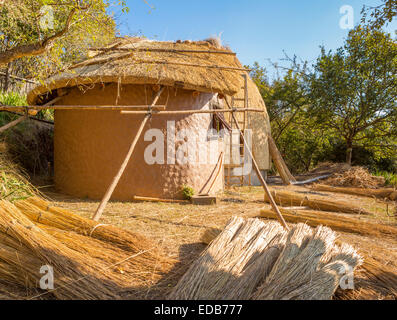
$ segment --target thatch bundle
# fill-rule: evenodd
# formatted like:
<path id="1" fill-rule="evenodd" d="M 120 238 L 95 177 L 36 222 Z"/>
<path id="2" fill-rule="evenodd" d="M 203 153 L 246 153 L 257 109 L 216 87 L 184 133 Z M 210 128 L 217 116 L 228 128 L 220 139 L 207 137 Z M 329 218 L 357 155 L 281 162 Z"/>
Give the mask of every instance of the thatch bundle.
<path id="1" fill-rule="evenodd" d="M 397 299 L 397 278 L 395 270 L 384 263 L 379 262 L 367 254 L 363 254 L 364 262 L 354 273 L 354 290 L 344 290 L 338 289 L 335 294 L 336 299 L 348 300 L 387 299 Z M 397 235 L 397 228 L 393 226 L 375 223 L 351 217 L 346 217 L 335 213 L 307 210 L 292 210 L 279 208 L 287 222 L 296 223 L 303 222 L 313 227 L 324 225 L 329 227 L 335 230 L 367 236 L 382 238 L 386 236 L 395 239 Z M 261 217 L 269 219 L 277 219 L 276 215 L 272 210 L 264 208 L 260 213 Z M 380 250 L 379 247 L 372 246 L 365 249 L 375 254 Z"/>
<path id="2" fill-rule="evenodd" d="M 299 224 L 288 234 L 287 244 L 275 264 L 271 272 L 264 282 L 254 295 L 253 298 L 259 300 L 322 300 L 331 299 L 334 293 L 339 286 L 341 278 L 361 263 L 361 258 L 350 245 L 345 244 L 340 247 L 335 245 L 335 235 L 330 228 L 321 226 L 313 230 L 305 224 Z"/>
<path id="3" fill-rule="evenodd" d="M 26 215 L 33 221 L 67 231 L 72 231 L 85 236 L 89 236 L 104 241 L 110 242 L 124 250 L 130 251 L 134 253 L 146 250 L 153 244 L 142 236 L 110 225 L 106 225 L 84 218 L 65 209 L 54 207 L 47 202 L 37 197 L 33 197 L 26 200 L 18 201 L 15 205 Z M 151 253 L 156 251 L 155 248 Z"/>
<path id="4" fill-rule="evenodd" d="M 386 199 L 395 200 L 397 199 L 397 191 L 392 188 L 384 188 L 374 189 L 362 188 L 342 187 L 338 187 L 320 184 L 316 184 L 311 187 L 312 190 L 319 191 L 327 191 L 331 192 L 340 193 L 370 197 L 374 197 L 382 199 Z"/>
<path id="5" fill-rule="evenodd" d="M 364 263 L 355 272 L 354 284 L 355 290 L 337 290 L 335 297 L 341 300 L 375 300 L 383 299 L 397 300 L 397 276 L 395 270 L 384 264 L 383 264 L 372 258 L 364 256 Z"/>
<path id="6" fill-rule="evenodd" d="M 266 223 L 256 219 L 244 219 L 234 217 L 227 226 L 193 265 L 189 269 L 176 286 L 169 297 L 171 299 L 193 299 L 198 300 L 211 299 L 215 300 L 230 299 L 330 299 L 335 291 L 343 274 L 342 265 L 346 269 L 352 270 L 361 263 L 361 257 L 349 246 L 345 245 L 339 246 L 335 245 L 335 234 L 328 227 L 319 227 L 314 230 L 303 224 L 296 225 L 290 232 L 285 231 L 279 223 L 271 222 Z"/>
<path id="7" fill-rule="evenodd" d="M 92 234 L 96 233 L 96 238 L 82 232 L 91 225 L 91 221 L 60 209 L 62 214 L 53 213 L 58 209 L 53 208 L 51 213 L 34 206 L 29 200 L 20 201 L 15 205 L 3 200 L 0 205 L 0 279 L 10 284 L 27 288 L 31 292 L 40 292 L 39 283 L 42 276 L 39 269 L 44 265 L 50 265 L 54 270 L 55 290 L 41 292 L 37 297 L 63 299 L 116 299 L 134 291 L 141 286 L 150 286 L 160 279 L 162 274 L 170 269 L 173 262 L 160 255 L 156 250 L 156 245 L 141 237 L 110 226 L 103 226 L 103 230 L 99 232 L 101 225 L 96 229 L 91 228 Z M 34 203 L 46 204 L 43 200 L 33 199 Z M 11 292 L 7 298 L 14 298 Z M 119 234 L 120 240 L 116 241 Z"/>
<path id="8" fill-rule="evenodd" d="M 288 207 L 292 206 L 296 206 L 309 207 L 315 210 L 319 210 L 326 211 L 346 213 L 353 214 L 370 214 L 372 213 L 360 207 L 354 205 L 350 202 L 341 200 L 334 201 L 336 200 L 324 199 L 323 197 L 311 194 L 301 194 L 296 192 L 285 190 L 272 190 L 271 192 L 276 203 L 282 206 Z M 265 193 L 265 201 L 269 203 L 269 200 Z"/>
<path id="9" fill-rule="evenodd" d="M 371 221 L 366 221 L 352 217 L 348 217 L 330 212 L 317 211 L 313 210 L 295 210 L 280 208 L 281 213 L 286 221 L 292 223 L 306 223 L 312 227 L 316 227 L 322 225 L 327 226 L 335 230 L 344 232 L 353 233 L 370 236 L 382 236 L 397 237 L 397 228 L 393 226 L 370 222 Z M 261 217 L 272 219 L 277 219 L 276 213 L 269 208 L 263 208 L 260 212 Z"/>

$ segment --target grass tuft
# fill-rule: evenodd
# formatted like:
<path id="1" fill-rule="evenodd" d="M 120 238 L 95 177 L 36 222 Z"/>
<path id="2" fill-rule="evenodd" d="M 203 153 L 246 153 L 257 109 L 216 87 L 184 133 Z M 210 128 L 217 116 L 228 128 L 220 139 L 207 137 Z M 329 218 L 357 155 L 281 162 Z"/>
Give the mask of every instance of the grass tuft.
<path id="1" fill-rule="evenodd" d="M 374 175 L 384 177 L 386 186 L 390 186 L 397 187 L 397 174 L 395 173 L 384 171 L 376 171 Z"/>

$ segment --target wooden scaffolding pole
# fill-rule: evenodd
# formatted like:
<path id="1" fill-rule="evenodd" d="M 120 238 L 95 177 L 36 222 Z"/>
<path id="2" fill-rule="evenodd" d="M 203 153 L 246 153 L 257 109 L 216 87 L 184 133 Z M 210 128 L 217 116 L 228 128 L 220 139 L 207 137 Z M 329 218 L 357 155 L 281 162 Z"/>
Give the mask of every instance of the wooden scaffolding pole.
<path id="1" fill-rule="evenodd" d="M 27 115 L 26 115 L 24 115 L 15 120 L 10 122 L 9 123 L 5 125 L 0 128 L 0 133 L 1 133 L 12 127 L 13 127 L 23 121 L 29 118 L 28 117 Z"/>
<path id="2" fill-rule="evenodd" d="M 269 133 L 268 137 L 268 141 L 270 154 L 272 158 L 276 168 L 281 178 L 286 185 L 290 185 L 293 183 L 291 182 L 296 182 L 296 180 L 290 172 L 281 155 L 273 139 Z"/>
<path id="3" fill-rule="evenodd" d="M 144 127 L 152 114 L 152 109 L 158 100 L 160 96 L 164 90 L 164 87 L 161 88 L 157 93 L 143 120 L 135 137 L 122 164 L 121 165 L 118 172 L 114 178 L 111 184 L 107 190 L 101 202 L 92 218 L 93 220 L 98 221 L 101 217 L 104 210 L 119 181 L 130 159 L 138 141 L 142 133 Z"/>
<path id="4" fill-rule="evenodd" d="M 241 130 L 237 120 L 235 116 L 234 112 L 231 113 L 233 121 L 235 124 L 240 134 L 241 138 L 242 139 L 247 152 L 252 160 L 254 168 L 255 171 L 262 185 L 267 196 L 274 211 L 276 212 L 278 219 L 283 227 L 289 232 L 289 228 L 278 207 L 274 200 L 274 199 L 264 179 L 263 178 L 259 168 L 255 159 L 245 139 L 244 135 Z M 226 103 L 230 109 L 230 106 L 226 98 L 225 99 Z"/>
<path id="5" fill-rule="evenodd" d="M 48 109 L 59 110 L 74 110 L 78 109 L 85 110 L 140 110 L 140 114 L 146 114 L 145 110 L 147 111 L 148 108 L 152 106 L 148 105 L 102 105 L 98 106 L 88 105 L 48 105 L 47 104 L 40 106 L 25 106 L 21 107 L 7 106 L 0 105 L 0 111 L 5 111 L 20 110 L 21 108 L 31 110 L 35 110 L 35 111 Z M 158 105 L 152 107 L 153 111 L 158 111 L 165 110 L 165 105 Z M 49 102 L 50 103 L 55 102 L 55 99 Z M 61 96 L 57 98 L 62 98 Z"/>
<path id="6" fill-rule="evenodd" d="M 152 114 L 161 115 L 183 114 L 205 114 L 226 113 L 243 112 L 245 113 L 249 111 L 250 112 L 263 112 L 263 109 L 251 108 L 235 108 L 233 109 L 222 109 L 200 110 L 180 110 L 160 111 L 156 111 Z M 142 111 L 128 111 L 124 110 L 120 112 L 123 114 L 142 114 L 146 112 Z"/>

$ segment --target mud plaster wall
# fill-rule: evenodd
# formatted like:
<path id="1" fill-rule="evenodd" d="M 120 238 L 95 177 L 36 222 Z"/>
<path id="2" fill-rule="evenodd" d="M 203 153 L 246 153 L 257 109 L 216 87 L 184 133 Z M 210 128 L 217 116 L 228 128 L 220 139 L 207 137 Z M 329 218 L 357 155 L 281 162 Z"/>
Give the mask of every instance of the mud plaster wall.
<path id="1" fill-rule="evenodd" d="M 101 199 L 118 170 L 138 129 L 144 115 L 121 115 L 119 111 L 63 110 L 56 110 L 55 115 L 54 152 L 55 162 L 55 183 L 58 190 L 67 194 L 94 199 Z M 144 133 L 151 128 L 160 129 L 166 140 L 167 136 L 167 121 L 175 121 L 175 131 L 186 129 L 189 137 L 197 137 L 200 130 L 208 130 L 212 117 L 208 114 L 194 114 L 192 115 L 174 115 L 154 116 L 146 126 L 129 163 L 112 197 L 115 200 L 130 200 L 134 195 L 164 198 L 181 198 L 180 190 L 183 185 L 190 185 L 198 192 L 210 184 L 216 173 L 216 162 L 222 150 L 223 142 L 214 141 L 221 147 L 212 155 L 213 163 L 189 162 L 185 164 L 167 164 L 167 144 L 164 140 L 164 164 L 146 164 L 144 157 L 145 148 L 154 142 L 144 140 Z M 116 84 L 109 84 L 105 86 L 99 85 L 84 91 L 74 88 L 60 103 L 67 105 L 110 105 L 115 104 L 118 89 Z M 167 110 L 200 109 L 208 109 L 210 101 L 214 98 L 214 94 L 204 92 L 195 97 L 192 92 L 180 89 L 166 88 L 157 104 L 167 104 Z M 150 104 L 154 95 L 151 86 L 124 85 L 119 92 L 118 105 L 133 105 Z M 212 193 L 223 189 L 223 169 L 214 183 Z M 212 142 L 206 137 L 200 137 L 201 150 Z M 176 141 L 175 150 L 179 148 L 183 141 Z"/>

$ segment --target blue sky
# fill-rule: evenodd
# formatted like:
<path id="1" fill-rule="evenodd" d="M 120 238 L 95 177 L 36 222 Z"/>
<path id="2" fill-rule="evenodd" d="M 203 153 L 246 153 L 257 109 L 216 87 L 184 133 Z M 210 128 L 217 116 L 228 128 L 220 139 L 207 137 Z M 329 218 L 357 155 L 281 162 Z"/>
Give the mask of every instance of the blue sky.
<path id="1" fill-rule="evenodd" d="M 339 11 L 343 5 L 349 5 L 353 7 L 355 25 L 361 20 L 361 10 L 364 4 L 372 6 L 380 4 L 380 0 L 212 0 L 145 0 L 127 0 L 127 5 L 130 9 L 130 13 L 121 15 L 119 20 L 121 35 L 143 35 L 151 39 L 166 40 L 199 40 L 214 35 L 220 34 L 224 44 L 228 45 L 237 53 L 240 60 L 243 64 L 251 64 L 256 61 L 263 65 L 268 66 L 269 59 L 275 62 L 283 57 L 283 50 L 290 56 L 295 54 L 299 57 L 309 61 L 314 61 L 319 53 L 319 46 L 324 45 L 329 49 L 334 49 L 342 45 L 348 31 L 340 28 L 339 23 L 342 15 Z M 387 27 L 387 31 L 392 32 L 397 29 L 396 19 Z"/>

